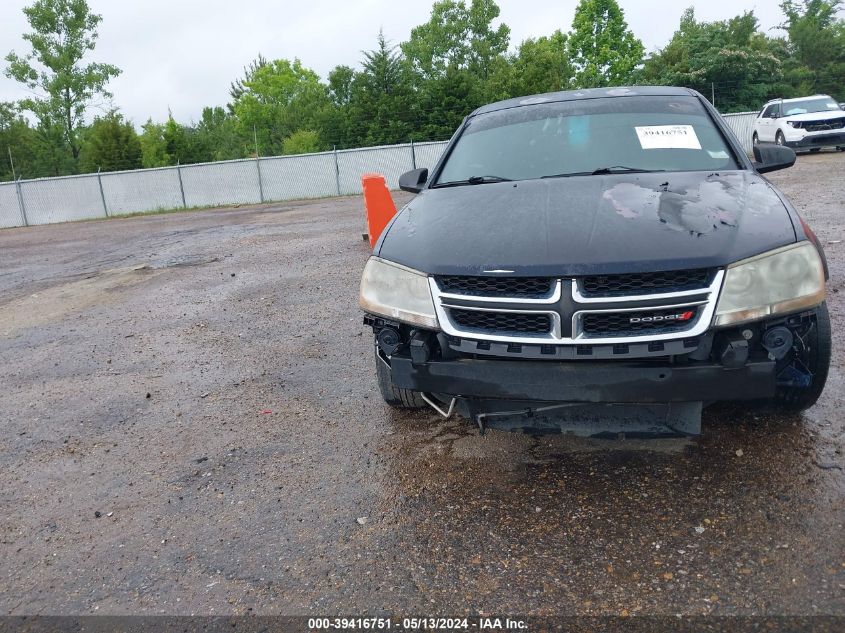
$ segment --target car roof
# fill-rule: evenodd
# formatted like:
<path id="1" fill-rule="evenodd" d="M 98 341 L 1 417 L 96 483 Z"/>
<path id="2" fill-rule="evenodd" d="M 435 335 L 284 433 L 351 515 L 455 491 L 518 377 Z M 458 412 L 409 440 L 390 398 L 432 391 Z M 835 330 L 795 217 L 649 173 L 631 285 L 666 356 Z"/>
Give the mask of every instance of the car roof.
<path id="1" fill-rule="evenodd" d="M 475 110 L 470 116 L 523 106 L 535 105 L 545 103 L 583 100 L 588 99 L 612 97 L 647 96 L 698 96 L 697 91 L 687 88 L 664 86 L 631 86 L 627 87 L 593 88 L 546 93 L 520 97 L 505 100 L 485 105 Z"/>
<path id="2" fill-rule="evenodd" d="M 781 98 L 771 100 L 765 103 L 764 108 L 772 104 L 781 102 L 786 103 L 809 100 L 814 99 L 820 99 L 824 98 L 831 99 L 830 95 L 822 94 L 816 94 L 803 97 L 792 98 L 784 99 L 779 99 Z"/>

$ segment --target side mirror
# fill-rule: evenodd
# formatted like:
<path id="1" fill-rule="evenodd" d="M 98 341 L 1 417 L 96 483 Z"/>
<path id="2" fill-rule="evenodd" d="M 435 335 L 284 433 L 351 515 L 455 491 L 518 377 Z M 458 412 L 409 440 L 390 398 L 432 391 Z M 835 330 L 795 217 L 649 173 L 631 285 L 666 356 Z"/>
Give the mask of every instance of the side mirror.
<path id="1" fill-rule="evenodd" d="M 775 144 L 758 144 L 753 147 L 753 152 L 755 160 L 754 165 L 759 173 L 765 173 L 791 167 L 796 162 L 796 154 L 791 148 Z"/>
<path id="2" fill-rule="evenodd" d="M 428 168 L 419 168 L 406 172 L 399 177 L 399 189 L 412 193 L 419 193 L 423 188 L 428 178 Z"/>

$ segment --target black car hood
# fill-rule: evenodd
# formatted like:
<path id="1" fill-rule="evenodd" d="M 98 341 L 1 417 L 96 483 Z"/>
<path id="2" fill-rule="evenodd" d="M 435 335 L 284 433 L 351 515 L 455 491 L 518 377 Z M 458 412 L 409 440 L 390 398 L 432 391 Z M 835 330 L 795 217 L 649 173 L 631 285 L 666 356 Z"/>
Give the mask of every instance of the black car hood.
<path id="1" fill-rule="evenodd" d="M 518 276 L 537 275 L 544 276 L 619 273 L 721 266 L 797 240 L 790 215 L 777 192 L 764 178 L 748 170 L 715 173 L 699 172 L 656 173 L 556 178 L 427 189 L 411 201 L 393 220 L 376 249 L 378 256 L 430 274 L 483 274 L 490 271 L 511 272 Z"/>

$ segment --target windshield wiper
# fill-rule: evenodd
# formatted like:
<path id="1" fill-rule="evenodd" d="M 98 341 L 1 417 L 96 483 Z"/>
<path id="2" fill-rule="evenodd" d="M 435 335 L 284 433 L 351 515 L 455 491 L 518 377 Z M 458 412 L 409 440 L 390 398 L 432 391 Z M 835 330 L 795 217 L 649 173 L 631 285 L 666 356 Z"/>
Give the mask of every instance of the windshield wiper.
<path id="1" fill-rule="evenodd" d="M 599 168 L 592 171 L 590 175 L 597 175 L 619 173 L 647 173 L 662 172 L 667 170 L 661 170 L 637 168 L 619 165 Z"/>
<path id="2" fill-rule="evenodd" d="M 488 176 L 471 176 L 470 178 L 463 180 L 451 181 L 442 183 L 438 183 L 433 187 L 446 187 L 468 185 L 477 185 L 481 184 L 511 181 L 513 179 L 497 176 L 486 175 Z"/>
<path id="3" fill-rule="evenodd" d="M 574 172 L 564 173 L 542 176 L 542 178 L 559 178 L 577 176 L 600 175 L 619 173 L 647 173 L 662 172 L 667 170 L 657 170 L 636 168 L 624 166 L 612 166 L 599 168 L 592 171 Z"/>

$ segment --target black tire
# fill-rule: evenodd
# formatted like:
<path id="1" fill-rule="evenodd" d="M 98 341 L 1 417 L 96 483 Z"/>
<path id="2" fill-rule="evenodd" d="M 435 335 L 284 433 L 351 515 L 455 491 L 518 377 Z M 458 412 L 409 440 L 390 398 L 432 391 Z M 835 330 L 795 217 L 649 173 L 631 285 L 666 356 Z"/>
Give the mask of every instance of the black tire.
<path id="1" fill-rule="evenodd" d="M 817 153 L 821 151 L 821 148 L 811 148 L 810 151 L 812 153 Z"/>
<path id="2" fill-rule="evenodd" d="M 752 142 L 755 146 L 759 144 L 759 138 L 757 132 L 754 132 L 752 136 Z"/>
<path id="3" fill-rule="evenodd" d="M 817 310 L 815 325 L 807 334 L 805 338 L 805 343 L 808 349 L 807 368 L 813 376 L 811 385 L 805 388 L 789 387 L 778 387 L 772 403 L 780 410 L 791 412 L 801 412 L 814 405 L 824 389 L 828 374 L 831 357 L 831 330 L 829 313 L 825 302 Z"/>
<path id="4" fill-rule="evenodd" d="M 785 145 L 785 139 L 784 135 L 782 131 L 778 130 L 776 134 L 775 140 L 776 144 L 781 145 Z"/>
<path id="5" fill-rule="evenodd" d="M 420 392 L 400 388 L 396 387 L 392 380 L 389 367 L 379 355 L 378 347 L 375 351 L 375 361 L 378 384 L 380 392 L 385 402 L 392 407 L 403 409 L 418 409 L 426 407 L 427 403 L 423 400 Z"/>

